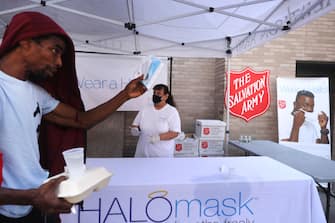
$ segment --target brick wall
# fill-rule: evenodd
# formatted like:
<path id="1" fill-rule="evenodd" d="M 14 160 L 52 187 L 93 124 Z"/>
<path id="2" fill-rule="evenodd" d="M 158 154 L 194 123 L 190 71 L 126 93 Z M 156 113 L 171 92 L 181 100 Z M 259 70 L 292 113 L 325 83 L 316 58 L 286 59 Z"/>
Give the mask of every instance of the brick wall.
<path id="1" fill-rule="evenodd" d="M 182 123 L 182 130 L 185 132 L 194 132 L 195 128 L 195 119 L 212 119 L 223 118 L 218 116 L 218 108 L 223 105 L 218 104 L 221 98 L 218 94 L 218 92 L 222 93 L 220 89 L 219 83 L 221 83 L 221 89 L 223 89 L 223 78 L 221 78 L 222 82 L 218 81 L 220 75 L 216 75 L 216 72 L 221 73 L 217 70 L 216 59 L 186 58 L 173 58 L 172 73 L 172 90 L 177 104 L 177 108 L 180 114 Z M 222 70 L 222 77 L 224 73 L 224 66 L 221 66 Z M 220 60 L 224 62 L 224 59 Z"/>

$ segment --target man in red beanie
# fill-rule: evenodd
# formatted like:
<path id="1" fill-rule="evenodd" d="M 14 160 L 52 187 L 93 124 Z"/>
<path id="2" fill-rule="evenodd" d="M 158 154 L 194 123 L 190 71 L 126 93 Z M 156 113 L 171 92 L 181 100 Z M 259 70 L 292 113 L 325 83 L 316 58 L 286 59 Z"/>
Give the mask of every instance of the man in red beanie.
<path id="1" fill-rule="evenodd" d="M 64 163 L 61 152 L 74 147 L 84 147 L 86 141 L 85 130 L 105 119 L 127 100 L 142 95 L 146 88 L 141 84 L 142 76 L 131 81 L 120 93 L 110 100 L 95 108 L 85 112 L 78 87 L 75 66 L 74 46 L 69 36 L 52 19 L 38 12 L 24 12 L 15 15 L 6 30 L 0 48 L 0 151 L 3 155 L 3 180 L 0 190 L 0 222 L 45 222 L 45 213 L 69 213 L 71 206 L 70 202 L 57 198 L 55 190 L 65 177 L 60 177 L 43 184 L 49 174 L 39 163 L 40 157 L 38 141 L 39 136 L 42 151 L 49 151 L 47 157 L 53 157 L 46 162 L 52 164 L 48 167 L 52 175 L 63 171 Z"/>

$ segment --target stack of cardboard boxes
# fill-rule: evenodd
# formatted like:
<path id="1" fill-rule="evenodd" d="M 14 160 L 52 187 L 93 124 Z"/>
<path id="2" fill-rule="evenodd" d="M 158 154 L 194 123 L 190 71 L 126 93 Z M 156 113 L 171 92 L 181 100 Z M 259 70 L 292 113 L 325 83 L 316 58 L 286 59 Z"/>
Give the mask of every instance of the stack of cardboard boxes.
<path id="1" fill-rule="evenodd" d="M 211 156 L 222 156 L 224 153 L 224 143 L 226 123 L 222 121 L 218 120 L 213 120 L 197 119 L 195 125 L 195 134 L 186 134 L 184 139 L 179 139 L 175 141 L 175 157 L 193 157 L 198 156 L 202 157 Z"/>
<path id="2" fill-rule="evenodd" d="M 196 132 L 195 134 L 197 139 L 199 140 L 198 145 L 199 152 L 199 156 L 203 157 L 208 156 L 222 156 L 224 153 L 224 145 L 225 133 L 226 123 L 220 120 L 209 120 L 200 119 L 196 120 Z"/>

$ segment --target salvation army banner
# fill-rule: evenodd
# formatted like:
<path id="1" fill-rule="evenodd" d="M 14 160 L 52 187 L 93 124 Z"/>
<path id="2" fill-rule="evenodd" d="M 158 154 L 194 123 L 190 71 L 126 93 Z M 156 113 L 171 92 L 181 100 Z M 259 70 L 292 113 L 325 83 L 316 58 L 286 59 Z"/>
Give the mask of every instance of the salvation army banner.
<path id="1" fill-rule="evenodd" d="M 86 110 L 93 108 L 100 104 L 105 102 L 113 97 L 123 89 L 133 79 L 141 74 L 142 65 L 143 65 L 147 58 L 140 56 L 131 56 L 115 55 L 99 54 L 77 53 L 76 56 L 76 65 L 78 80 L 78 84 L 85 107 Z M 128 101 L 121 106 L 117 111 L 137 111 L 146 104 L 151 102 L 152 93 L 152 89 L 148 89 L 146 93 L 139 97 Z M 160 83 L 167 84 L 168 82 L 167 65 L 167 58 L 159 58 L 162 62 L 163 65 L 152 84 L 151 88 L 156 84 Z"/>
<path id="2" fill-rule="evenodd" d="M 329 96 L 328 78 L 277 78 L 277 100 L 278 122 L 278 133 L 279 143 L 300 150 L 329 159 L 331 155 L 330 142 L 330 132 L 330 119 Z M 326 124 L 325 128 L 320 128 Z M 324 139 L 328 139 L 328 144 Z M 301 119 L 299 122 L 299 113 Z"/>
<path id="3" fill-rule="evenodd" d="M 233 115 L 241 118 L 248 122 L 250 120 L 266 112 L 270 104 L 269 76 L 270 72 L 269 70 L 260 71 L 260 72 L 255 71 L 248 67 L 241 71 L 230 71 L 230 85 L 229 100 L 228 104 L 230 112 Z M 226 98 L 228 93 L 226 88 Z"/>

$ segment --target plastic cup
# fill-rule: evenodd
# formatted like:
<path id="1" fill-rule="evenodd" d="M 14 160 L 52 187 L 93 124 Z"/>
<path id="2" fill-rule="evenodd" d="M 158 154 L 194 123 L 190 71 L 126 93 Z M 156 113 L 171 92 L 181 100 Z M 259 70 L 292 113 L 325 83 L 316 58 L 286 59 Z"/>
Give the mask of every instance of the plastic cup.
<path id="1" fill-rule="evenodd" d="M 83 175 L 86 169 L 84 163 L 84 149 L 81 147 L 77 147 L 79 148 L 75 148 L 68 150 L 62 152 L 66 165 L 66 169 L 69 175 L 69 178 L 71 179 L 77 178 Z"/>
<path id="2" fill-rule="evenodd" d="M 231 177 L 233 174 L 234 176 L 235 168 L 224 166 L 226 165 L 222 165 L 220 168 L 221 175 L 225 177 Z"/>

